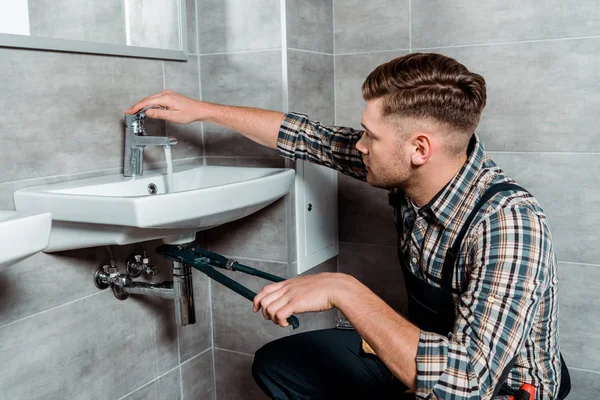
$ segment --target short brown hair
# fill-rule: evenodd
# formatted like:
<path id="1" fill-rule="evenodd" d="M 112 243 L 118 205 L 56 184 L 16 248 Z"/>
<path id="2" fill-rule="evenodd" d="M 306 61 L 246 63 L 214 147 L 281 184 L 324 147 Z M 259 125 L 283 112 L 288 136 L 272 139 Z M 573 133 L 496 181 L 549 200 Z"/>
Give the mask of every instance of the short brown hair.
<path id="1" fill-rule="evenodd" d="M 368 100 L 382 98 L 382 116 L 389 116 L 427 118 L 432 119 L 459 133 L 470 134 L 474 132 L 486 103 L 486 83 L 481 75 L 471 72 L 463 65 L 454 59 L 440 54 L 432 53 L 413 53 L 390 61 L 379 66 L 367 77 L 362 87 L 363 99 Z"/>

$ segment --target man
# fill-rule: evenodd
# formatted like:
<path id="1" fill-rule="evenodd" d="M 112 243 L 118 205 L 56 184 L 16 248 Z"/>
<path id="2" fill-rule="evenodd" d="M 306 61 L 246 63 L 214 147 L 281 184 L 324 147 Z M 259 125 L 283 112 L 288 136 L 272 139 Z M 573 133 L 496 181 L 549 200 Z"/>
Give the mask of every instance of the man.
<path id="1" fill-rule="evenodd" d="M 292 159 L 301 158 L 336 169 L 377 187 L 388 189 L 398 231 L 398 250 L 409 296 L 409 316 L 401 316 L 355 278 L 337 272 L 300 277 L 266 286 L 254 299 L 254 311 L 284 327 L 290 314 L 328 310 L 336 306 L 349 320 L 357 331 L 325 330 L 291 336 L 269 343 L 257 352 L 253 367 L 254 377 L 266 394 L 275 399 L 488 399 L 499 393 L 508 394 L 526 382 L 537 388 L 536 399 L 563 398 L 568 390 L 568 377 L 559 353 L 557 311 L 557 263 L 546 218 L 533 196 L 515 184 L 486 154 L 475 131 L 486 102 L 485 80 L 456 61 L 443 55 L 418 53 L 401 57 L 377 67 L 367 78 L 362 87 L 366 106 L 361 122 L 365 130 L 324 126 L 302 115 L 198 102 L 167 91 L 148 97 L 125 112 L 132 113 L 153 104 L 166 110 L 147 110 L 147 116 L 182 123 L 203 121 L 228 127 L 261 144 L 277 149 L 282 156 Z"/>

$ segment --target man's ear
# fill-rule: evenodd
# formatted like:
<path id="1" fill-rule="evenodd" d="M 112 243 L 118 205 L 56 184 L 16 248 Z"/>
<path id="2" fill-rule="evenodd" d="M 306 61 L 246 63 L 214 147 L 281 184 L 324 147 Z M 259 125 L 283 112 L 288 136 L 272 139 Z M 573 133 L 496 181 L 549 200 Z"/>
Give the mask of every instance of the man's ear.
<path id="1" fill-rule="evenodd" d="M 428 134 L 424 133 L 420 133 L 414 136 L 410 144 L 411 148 L 411 158 L 412 164 L 416 166 L 420 166 L 424 164 L 428 161 L 432 154 L 433 141 L 432 137 Z"/>

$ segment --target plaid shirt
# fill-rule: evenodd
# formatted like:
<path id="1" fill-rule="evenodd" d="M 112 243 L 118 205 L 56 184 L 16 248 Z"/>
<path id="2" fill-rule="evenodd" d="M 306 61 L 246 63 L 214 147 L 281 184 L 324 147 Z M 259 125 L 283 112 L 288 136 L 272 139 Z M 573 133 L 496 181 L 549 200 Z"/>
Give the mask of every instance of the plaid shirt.
<path id="1" fill-rule="evenodd" d="M 557 266 L 546 216 L 534 198 L 527 191 L 496 194 L 478 213 L 465 237 L 453 276 L 453 291 L 457 317 L 453 331 L 447 336 L 421 330 L 416 359 L 417 369 L 417 399 L 489 399 L 504 367 L 516 356 L 516 362 L 509 375 L 507 383 L 514 389 L 527 382 L 537 387 L 536 399 L 554 399 L 557 393 L 560 380 L 560 364 L 558 338 Z M 397 219 L 405 228 L 399 240 L 399 253 L 408 263 L 412 273 L 434 286 L 440 286 L 442 268 L 446 254 L 467 217 L 487 187 L 500 182 L 513 182 L 486 154 L 478 138 L 474 134 L 467 162 L 457 174 L 431 202 L 416 211 L 405 194 Z M 306 160 L 333 168 L 358 179 L 365 180 L 366 172 L 361 156 L 354 146 L 364 132 L 348 128 L 324 126 L 300 114 L 290 113 L 285 116 L 278 136 L 278 150 L 285 158 Z"/>

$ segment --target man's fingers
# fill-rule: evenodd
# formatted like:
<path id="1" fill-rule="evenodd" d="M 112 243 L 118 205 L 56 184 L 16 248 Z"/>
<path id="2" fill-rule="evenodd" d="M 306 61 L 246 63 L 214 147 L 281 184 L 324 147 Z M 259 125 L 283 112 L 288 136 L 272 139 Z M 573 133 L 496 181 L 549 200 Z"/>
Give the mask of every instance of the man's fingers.
<path id="1" fill-rule="evenodd" d="M 168 120 L 169 118 L 170 112 L 165 110 L 155 109 L 150 109 L 146 111 L 146 115 L 151 118 L 156 119 Z"/>
<path id="2" fill-rule="evenodd" d="M 254 312 L 257 312 L 261 307 L 261 300 L 266 296 L 275 291 L 279 289 L 283 286 L 283 282 L 272 284 L 271 284 L 264 287 L 255 297 L 253 301 L 254 307 L 253 306 Z"/>
<path id="3" fill-rule="evenodd" d="M 165 93 L 161 92 L 151 96 L 146 97 L 141 100 L 135 104 L 125 111 L 125 114 L 134 114 L 145 107 L 152 105 L 163 106 L 161 98 Z"/>
<path id="4" fill-rule="evenodd" d="M 290 325 L 287 321 L 288 318 L 294 313 L 293 306 L 292 304 L 288 303 L 277 311 L 274 319 L 273 320 L 274 322 L 282 327 L 287 327 Z"/>
<path id="5" fill-rule="evenodd" d="M 263 303 L 263 312 L 266 316 L 266 319 L 269 319 L 276 323 L 276 316 L 280 309 L 287 305 L 289 301 L 288 296 L 281 296 L 276 299 L 272 301 L 267 305 Z"/>
<path id="6" fill-rule="evenodd" d="M 273 303 L 282 297 L 286 293 L 282 290 L 277 290 L 263 297 L 260 302 L 260 307 L 262 308 L 262 312 L 265 319 L 271 319 L 269 313 L 268 315 L 267 310 L 271 305 Z"/>

